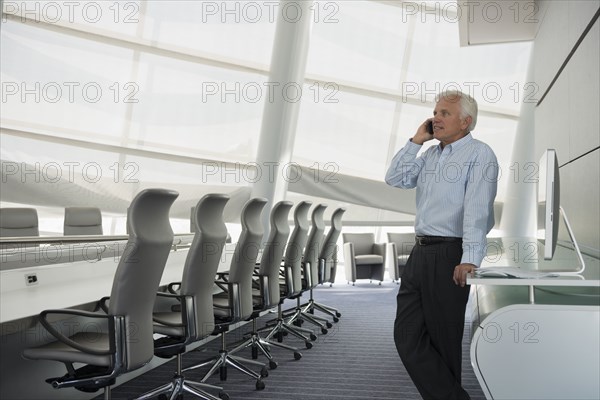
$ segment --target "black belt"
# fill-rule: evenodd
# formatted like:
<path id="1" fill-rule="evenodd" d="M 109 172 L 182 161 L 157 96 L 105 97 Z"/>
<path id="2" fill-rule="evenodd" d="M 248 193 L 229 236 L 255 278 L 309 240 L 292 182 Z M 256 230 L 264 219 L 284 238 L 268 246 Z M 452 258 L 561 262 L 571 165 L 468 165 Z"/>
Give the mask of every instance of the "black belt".
<path id="1" fill-rule="evenodd" d="M 424 246 L 442 243 L 443 242 L 447 243 L 448 242 L 461 242 L 463 238 L 455 237 L 451 237 L 431 236 L 416 236 L 415 241 L 417 245 Z"/>

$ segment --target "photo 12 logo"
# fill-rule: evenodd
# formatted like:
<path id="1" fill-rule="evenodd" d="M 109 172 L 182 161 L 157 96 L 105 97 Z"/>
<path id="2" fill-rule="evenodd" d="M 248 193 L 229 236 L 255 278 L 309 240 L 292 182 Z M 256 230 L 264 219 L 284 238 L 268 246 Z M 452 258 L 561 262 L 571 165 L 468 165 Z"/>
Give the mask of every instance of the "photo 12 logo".
<path id="1" fill-rule="evenodd" d="M 58 24 L 59 23 L 85 23 L 89 24 L 104 23 L 139 23 L 140 3 L 132 1 L 22 1 L 2 1 L 2 22 L 6 22 L 9 16 L 16 18 L 21 22 L 32 21 L 36 23 Z"/>
<path id="2" fill-rule="evenodd" d="M 120 163 L 116 162 L 108 166 L 103 166 L 97 162 L 79 162 L 75 161 L 53 162 L 42 163 L 38 162 L 33 163 L 1 161 L 1 165 L 2 183 L 16 180 L 22 184 L 31 183 L 56 183 L 63 182 L 74 183 L 78 182 L 83 183 L 95 183 L 100 181 L 103 177 L 111 179 L 114 183 L 138 183 L 139 164 L 132 162 Z"/>
<path id="3" fill-rule="evenodd" d="M 317 1 L 313 2 L 293 1 L 284 2 L 276 1 L 264 1 L 260 2 L 252 1 L 202 1 L 201 19 L 202 23 L 275 23 L 279 17 L 289 23 L 296 23 L 306 18 L 311 18 L 312 22 L 317 23 L 338 23 L 339 3 L 330 1 L 324 2 Z"/>
<path id="4" fill-rule="evenodd" d="M 98 103 L 105 97 L 110 101 L 117 103 L 137 103 L 140 101 L 136 97 L 139 91 L 139 86 L 134 82 L 102 84 L 95 82 L 18 82 L 4 81 L 1 83 L 2 91 L 2 103 L 14 102 L 29 103 L 27 102 L 42 103 L 57 103 L 61 102 L 76 103 Z"/>
<path id="5" fill-rule="evenodd" d="M 272 103 L 279 101 L 290 103 L 295 103 L 300 101 L 304 95 L 315 103 L 338 103 L 339 99 L 335 96 L 339 93 L 339 86 L 333 82 L 325 82 L 327 83 L 316 82 L 303 90 L 303 86 L 296 82 L 287 82 L 285 83 L 275 82 L 202 82 L 202 102 L 206 103 L 210 101 L 220 101 L 221 103 L 232 102 L 239 103 L 243 102 L 250 103 L 257 103 L 262 101 L 266 101 Z"/>

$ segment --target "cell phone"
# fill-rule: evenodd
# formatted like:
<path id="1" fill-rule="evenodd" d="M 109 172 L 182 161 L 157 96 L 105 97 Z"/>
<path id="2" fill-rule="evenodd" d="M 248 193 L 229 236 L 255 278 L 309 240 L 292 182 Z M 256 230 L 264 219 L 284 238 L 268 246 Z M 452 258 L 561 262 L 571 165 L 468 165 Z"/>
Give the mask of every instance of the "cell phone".
<path id="1" fill-rule="evenodd" d="M 433 124 L 432 120 L 429 120 L 427 123 L 426 129 L 429 134 L 433 135 Z"/>

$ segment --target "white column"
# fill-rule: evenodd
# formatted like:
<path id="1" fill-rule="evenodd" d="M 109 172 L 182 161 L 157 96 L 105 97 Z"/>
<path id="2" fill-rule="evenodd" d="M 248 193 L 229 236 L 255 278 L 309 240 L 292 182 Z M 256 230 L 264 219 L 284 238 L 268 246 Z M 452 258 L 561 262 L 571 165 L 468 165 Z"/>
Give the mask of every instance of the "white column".
<path id="1" fill-rule="evenodd" d="M 266 99 L 263 115 L 260 138 L 256 162 L 259 166 L 260 176 L 253 185 L 252 196 L 267 198 L 268 203 L 263 214 L 263 222 L 265 229 L 265 239 L 269 234 L 269 213 L 275 203 L 284 199 L 288 183 L 287 175 L 294 180 L 294 174 L 300 172 L 290 164 L 291 160 L 297 123 L 301 102 L 312 21 L 312 13 L 313 1 L 299 1 L 281 0 L 277 10 L 278 16 L 271 61 L 271 67 L 268 82 L 271 94 Z"/>
<path id="2" fill-rule="evenodd" d="M 528 164 L 534 160 L 535 154 L 535 103 L 522 103 L 520 115 L 511 157 L 510 169 L 502 172 L 510 177 L 507 183 L 507 187 L 500 224 L 500 229 L 504 237 L 534 237 L 536 233 L 537 210 L 536 195 L 537 186 L 523 177 L 531 170 L 526 168 Z M 526 82 L 535 82 L 534 75 L 534 61 L 533 50 L 530 58 Z"/>

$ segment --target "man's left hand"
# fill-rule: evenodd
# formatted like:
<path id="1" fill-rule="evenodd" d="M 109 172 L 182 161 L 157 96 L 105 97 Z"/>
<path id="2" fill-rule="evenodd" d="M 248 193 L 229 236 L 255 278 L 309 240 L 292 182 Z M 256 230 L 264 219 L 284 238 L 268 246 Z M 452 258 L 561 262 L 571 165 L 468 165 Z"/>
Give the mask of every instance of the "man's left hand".
<path id="1" fill-rule="evenodd" d="M 456 265 L 453 276 L 453 279 L 456 285 L 460 285 L 463 288 L 466 284 L 467 274 L 471 274 L 475 271 L 476 267 L 475 265 L 467 263 Z"/>

